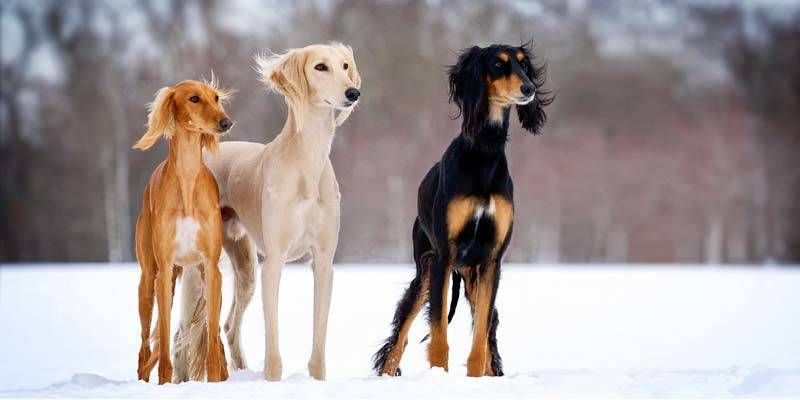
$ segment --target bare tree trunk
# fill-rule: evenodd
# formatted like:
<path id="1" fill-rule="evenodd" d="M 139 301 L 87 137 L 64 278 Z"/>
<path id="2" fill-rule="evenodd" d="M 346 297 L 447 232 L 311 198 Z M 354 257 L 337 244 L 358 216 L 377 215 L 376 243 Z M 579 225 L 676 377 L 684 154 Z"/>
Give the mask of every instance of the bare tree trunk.
<path id="1" fill-rule="evenodd" d="M 623 263 L 627 261 L 628 239 L 626 230 L 624 225 L 616 225 L 611 228 L 607 236 L 606 249 L 606 262 L 612 262 Z"/>
<path id="2" fill-rule="evenodd" d="M 107 89 L 106 97 L 111 123 L 110 131 L 103 154 L 104 203 L 109 261 L 114 262 L 128 261 L 132 259 L 131 252 L 131 232 L 128 175 L 128 149 L 127 142 L 128 138 L 127 123 L 123 100 L 121 96 L 122 88 L 112 82 L 122 82 L 122 77 L 113 78 L 115 74 L 113 70 L 108 72 Z"/>
<path id="3" fill-rule="evenodd" d="M 708 264 L 720 264 L 722 261 L 724 224 L 722 215 L 718 213 L 713 213 L 710 217 L 709 229 L 706 236 L 705 245 L 705 262 Z"/>

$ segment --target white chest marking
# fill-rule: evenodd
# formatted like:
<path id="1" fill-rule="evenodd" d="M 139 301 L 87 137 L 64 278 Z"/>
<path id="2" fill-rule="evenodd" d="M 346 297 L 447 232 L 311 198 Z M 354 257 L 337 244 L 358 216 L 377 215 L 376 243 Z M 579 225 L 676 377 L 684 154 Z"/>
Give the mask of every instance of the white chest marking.
<path id="1" fill-rule="evenodd" d="M 490 219 L 494 215 L 495 211 L 495 203 L 493 197 L 489 201 L 488 205 L 484 204 L 479 205 L 475 207 L 475 212 L 474 219 L 479 220 L 485 213 Z"/>
<path id="2" fill-rule="evenodd" d="M 195 219 L 187 217 L 183 218 L 176 219 L 175 239 L 176 243 L 176 254 L 178 257 L 185 256 L 196 248 L 195 244 L 197 237 L 197 233 L 199 229 L 199 225 Z"/>

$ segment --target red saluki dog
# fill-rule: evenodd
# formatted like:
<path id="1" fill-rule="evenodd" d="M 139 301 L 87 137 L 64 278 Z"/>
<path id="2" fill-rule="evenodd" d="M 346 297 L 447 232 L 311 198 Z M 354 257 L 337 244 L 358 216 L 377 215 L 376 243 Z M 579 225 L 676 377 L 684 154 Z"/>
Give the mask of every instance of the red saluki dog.
<path id="1" fill-rule="evenodd" d="M 141 325 L 141 346 L 138 359 L 138 378 L 147 382 L 152 369 L 157 361 L 159 384 L 171 382 L 173 369 L 170 357 L 170 318 L 175 280 L 183 268 L 199 268 L 205 281 L 205 300 L 208 306 L 207 342 L 204 366 L 208 382 L 225 381 L 228 375 L 223 345 L 219 337 L 219 319 L 221 303 L 221 276 L 218 265 L 222 244 L 221 230 L 222 224 L 218 201 L 219 191 L 215 179 L 202 160 L 202 148 L 217 151 L 219 143 L 219 135 L 229 130 L 233 124 L 221 104 L 229 97 L 228 92 L 218 89 L 213 81 L 209 83 L 186 81 L 159 90 L 153 103 L 149 105 L 148 130 L 133 147 L 144 151 L 153 146 L 161 135 L 170 140 L 168 157 L 155 169 L 144 191 L 141 211 L 136 225 L 136 253 L 141 269 L 141 278 L 139 286 L 139 310 Z M 157 344 L 153 355 L 149 344 L 154 297 L 158 305 L 158 319 L 154 336 Z"/>

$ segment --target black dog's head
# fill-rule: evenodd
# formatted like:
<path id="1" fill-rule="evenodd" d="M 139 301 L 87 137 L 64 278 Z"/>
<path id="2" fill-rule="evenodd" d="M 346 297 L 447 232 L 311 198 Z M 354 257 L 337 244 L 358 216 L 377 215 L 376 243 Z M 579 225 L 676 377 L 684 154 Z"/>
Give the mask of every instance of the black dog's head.
<path id="1" fill-rule="evenodd" d="M 469 138 L 474 138 L 485 122 L 491 121 L 490 107 L 501 111 L 515 104 L 522 127 L 532 133 L 539 134 L 542 126 L 547 119 L 543 108 L 553 102 L 548 92 L 542 90 L 545 74 L 545 66 L 535 64 L 528 44 L 520 46 L 494 45 L 483 48 L 476 46 L 461 52 L 456 63 L 449 68 L 450 101 L 455 103 L 463 117 L 462 130 Z"/>

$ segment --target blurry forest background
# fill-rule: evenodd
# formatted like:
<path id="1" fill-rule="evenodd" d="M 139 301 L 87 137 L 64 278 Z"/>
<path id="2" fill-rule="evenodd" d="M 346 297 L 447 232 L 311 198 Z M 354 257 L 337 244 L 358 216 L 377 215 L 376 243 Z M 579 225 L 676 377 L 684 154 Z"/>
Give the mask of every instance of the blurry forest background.
<path id="1" fill-rule="evenodd" d="M 130 150 L 146 123 L 145 105 L 159 87 L 216 72 L 225 86 L 239 89 L 228 109 L 237 124 L 230 139 L 268 142 L 283 126 L 286 110 L 282 99 L 265 91 L 252 69 L 254 53 L 336 40 L 352 45 L 363 80 L 362 101 L 353 116 L 338 130 L 331 155 L 342 191 L 342 222 L 337 261 L 409 261 L 418 183 L 458 130 L 454 106 L 447 103 L 445 67 L 463 47 L 501 42 L 516 44 L 535 38 L 535 53 L 549 64 L 548 87 L 557 94 L 542 136 L 525 135 L 514 120 L 509 155 L 517 208 L 513 242 L 506 260 L 520 262 L 797 263 L 800 255 L 800 1 L 643 1 L 608 0 L 472 1 L 440 0 L 371 1 L 143 0 L 1 0 L 0 15 L 0 261 L 133 261 L 133 227 L 147 178 L 166 153 L 165 141 L 146 153 Z"/>

